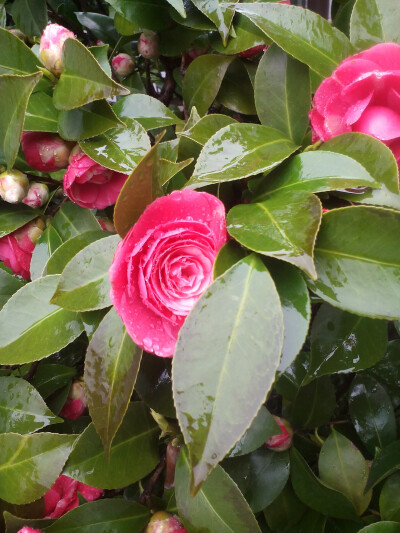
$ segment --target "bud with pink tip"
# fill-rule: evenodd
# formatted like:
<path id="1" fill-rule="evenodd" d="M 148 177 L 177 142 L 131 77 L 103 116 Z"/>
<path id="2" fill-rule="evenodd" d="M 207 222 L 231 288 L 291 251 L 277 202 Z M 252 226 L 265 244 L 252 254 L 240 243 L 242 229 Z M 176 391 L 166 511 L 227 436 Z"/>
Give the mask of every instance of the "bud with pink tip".
<path id="1" fill-rule="evenodd" d="M 27 195 L 23 200 L 23 203 L 33 208 L 37 208 L 42 206 L 48 201 L 49 197 L 49 190 L 46 184 L 38 182 L 31 182 L 29 188 Z"/>
<path id="2" fill-rule="evenodd" d="M 25 526 L 16 533 L 43 533 L 40 530 L 36 529 L 34 529 L 28 526 Z"/>
<path id="3" fill-rule="evenodd" d="M 134 71 L 135 63 L 134 58 L 129 55 L 125 53 L 118 53 L 112 60 L 112 67 L 115 72 L 120 76 L 124 78 L 130 75 Z"/>
<path id="4" fill-rule="evenodd" d="M 281 433 L 273 436 L 264 443 L 264 446 L 274 451 L 278 452 L 287 450 L 291 445 L 292 441 L 292 437 L 293 431 L 289 423 L 285 420 L 276 416 L 273 417 L 281 430 Z"/>
<path id="5" fill-rule="evenodd" d="M 157 58 L 159 54 L 158 43 L 158 37 L 156 32 L 149 30 L 145 30 L 140 36 L 138 43 L 138 52 L 146 59 L 153 59 Z"/>
<path id="6" fill-rule="evenodd" d="M 41 60 L 47 69 L 51 71 L 55 76 L 60 76 L 62 71 L 62 51 L 65 40 L 69 38 L 76 38 L 73 32 L 57 24 L 49 24 L 44 30 L 40 40 L 39 55 Z"/>
<path id="7" fill-rule="evenodd" d="M 26 161 L 31 168 L 41 172 L 54 172 L 68 166 L 68 160 L 74 143 L 66 141 L 57 135 L 45 132 L 24 132 L 21 141 L 21 145 Z"/>
<path id="8" fill-rule="evenodd" d="M 164 511 L 159 511 L 154 514 L 151 519 L 145 530 L 145 533 L 187 533 L 186 529 L 183 526 L 179 519 Z"/>
<path id="9" fill-rule="evenodd" d="M 66 402 L 60 412 L 60 416 L 61 416 L 70 420 L 74 420 L 78 418 L 83 415 L 86 410 L 87 406 L 87 401 L 86 403 L 84 384 L 83 380 L 75 380 L 72 384 Z"/>
<path id="10" fill-rule="evenodd" d="M 26 196 L 28 192 L 29 186 L 29 181 L 26 174 L 14 169 L 8 172 L 7 171 L 0 174 L 0 195 L 3 200 L 9 203 L 15 204 L 21 202 Z"/>

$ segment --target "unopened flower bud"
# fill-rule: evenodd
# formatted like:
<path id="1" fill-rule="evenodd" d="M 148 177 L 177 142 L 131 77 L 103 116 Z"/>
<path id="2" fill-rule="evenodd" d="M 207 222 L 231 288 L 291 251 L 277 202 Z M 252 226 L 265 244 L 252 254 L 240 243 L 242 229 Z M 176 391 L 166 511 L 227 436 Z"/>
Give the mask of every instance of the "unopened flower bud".
<path id="1" fill-rule="evenodd" d="M 267 49 L 265 45 L 259 45 L 243 51 L 238 54 L 238 56 L 244 59 L 250 59 L 260 54 Z"/>
<path id="2" fill-rule="evenodd" d="M 265 447 L 274 451 L 278 452 L 287 450 L 291 446 L 292 440 L 292 436 L 293 432 L 291 427 L 289 423 L 285 420 L 276 416 L 274 416 L 275 421 L 281 430 L 281 433 L 273 436 L 264 443 Z"/>
<path id="3" fill-rule="evenodd" d="M 40 530 L 36 529 L 34 529 L 28 526 L 25 526 L 16 533 L 43 533 Z"/>
<path id="4" fill-rule="evenodd" d="M 154 514 L 151 519 L 145 530 L 145 533 L 187 533 L 186 529 L 183 526 L 179 519 L 164 511 L 159 511 Z"/>
<path id="5" fill-rule="evenodd" d="M 110 219 L 103 217 L 97 217 L 98 222 L 101 228 L 105 231 L 116 233 L 116 231 L 115 227 L 113 223 Z"/>
<path id="6" fill-rule="evenodd" d="M 27 195 L 23 200 L 23 203 L 33 208 L 37 208 L 42 206 L 48 201 L 49 195 L 49 190 L 46 184 L 41 183 L 37 182 L 31 182 L 29 188 Z"/>
<path id="7" fill-rule="evenodd" d="M 138 51 L 144 58 L 149 59 L 153 59 L 157 58 L 159 54 L 158 43 L 158 36 L 156 32 L 149 30 L 145 30 L 140 36 L 138 43 Z"/>
<path id="8" fill-rule="evenodd" d="M 86 410 L 87 406 L 85 395 L 84 384 L 83 380 L 75 380 L 72 384 L 65 404 L 60 412 L 60 416 L 61 416 L 70 420 L 74 420 L 78 418 L 83 415 Z"/>
<path id="9" fill-rule="evenodd" d="M 175 446 L 171 440 L 167 445 L 166 456 L 166 468 L 165 475 L 164 488 L 168 490 L 174 487 L 174 483 L 176 463 L 180 452 L 180 446 Z"/>
<path id="10" fill-rule="evenodd" d="M 44 30 L 40 40 L 39 55 L 41 60 L 47 69 L 57 76 L 60 76 L 62 69 L 62 51 L 65 40 L 69 38 L 76 38 L 73 32 L 57 24 L 49 24 Z"/>
<path id="11" fill-rule="evenodd" d="M 134 71 L 135 63 L 134 58 L 129 55 L 125 53 L 118 53 L 112 60 L 112 67 L 115 72 L 120 76 L 124 78 L 130 75 Z"/>
<path id="12" fill-rule="evenodd" d="M 26 161 L 30 167 L 41 172 L 53 172 L 67 167 L 70 153 L 74 143 L 66 141 L 57 135 L 45 132 L 24 132 L 21 141 L 21 145 Z"/>
<path id="13" fill-rule="evenodd" d="M 0 174 L 0 195 L 3 200 L 9 203 L 15 204 L 21 202 L 26 196 L 28 192 L 29 186 L 29 181 L 26 175 L 19 171 L 14 169 L 8 172 L 7 171 Z"/>
<path id="14" fill-rule="evenodd" d="M 42 234 L 45 228 L 45 222 L 43 217 L 38 217 L 24 226 L 26 234 L 29 238 L 30 241 L 35 245 Z M 19 241 L 18 232 L 22 230 L 16 230 L 16 237 Z"/>

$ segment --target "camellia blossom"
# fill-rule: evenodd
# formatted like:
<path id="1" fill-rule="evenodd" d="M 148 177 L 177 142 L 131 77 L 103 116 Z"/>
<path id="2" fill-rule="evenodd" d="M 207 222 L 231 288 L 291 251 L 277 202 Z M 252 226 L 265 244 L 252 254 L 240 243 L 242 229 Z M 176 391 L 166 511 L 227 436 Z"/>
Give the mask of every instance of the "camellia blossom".
<path id="1" fill-rule="evenodd" d="M 344 60 L 335 70 L 331 76 L 323 81 L 315 93 L 313 101 L 313 108 L 310 114 L 314 142 L 319 139 L 325 141 L 337 135 L 348 132 L 361 132 L 372 136 L 384 142 L 392 151 L 398 163 L 400 162 L 400 45 L 393 43 L 382 43 Z"/>
<path id="2" fill-rule="evenodd" d="M 46 26 L 40 39 L 39 54 L 41 60 L 47 69 L 57 76 L 60 76 L 62 69 L 62 52 L 65 40 L 69 38 L 76 38 L 75 34 L 63 26 L 54 23 Z"/>
<path id="3" fill-rule="evenodd" d="M 289 423 L 285 420 L 276 416 L 273 417 L 273 418 L 281 430 L 281 433 L 273 436 L 268 439 L 263 445 L 267 448 L 277 452 L 286 450 L 291 446 L 292 440 L 292 436 L 293 432 L 291 427 Z"/>
<path id="4" fill-rule="evenodd" d="M 110 269 L 111 290 L 110 295 L 115 308 L 125 325 L 129 334 L 136 344 L 148 351 L 163 357 L 172 357 L 179 331 L 186 317 L 200 296 L 212 281 L 212 271 L 216 255 L 227 239 L 224 205 L 219 199 L 208 193 L 185 189 L 157 199 L 149 205 L 136 223 L 119 244 Z"/>
<path id="5" fill-rule="evenodd" d="M 48 201 L 49 197 L 49 190 L 46 184 L 38 182 L 31 182 L 29 186 L 28 192 L 26 196 L 23 200 L 23 203 L 33 208 L 37 208 L 42 206 Z"/>
<path id="6" fill-rule="evenodd" d="M 64 140 L 57 135 L 45 132 L 24 132 L 21 141 L 21 147 L 25 157 L 26 161 L 31 168 L 41 172 L 53 172 L 67 167 L 70 154 L 74 144 Z"/>
<path id="7" fill-rule="evenodd" d="M 34 529 L 28 526 L 25 526 L 16 533 L 43 533 L 40 530 L 36 529 Z"/>
<path id="8" fill-rule="evenodd" d="M 188 533 L 178 518 L 164 511 L 158 511 L 152 517 L 150 521 L 145 530 L 145 533 Z"/>
<path id="9" fill-rule="evenodd" d="M 83 380 L 75 380 L 72 384 L 70 388 L 68 396 L 66 401 L 60 412 L 60 416 L 61 416 L 70 420 L 75 420 L 83 415 L 87 408 L 87 404 L 85 394 L 84 384 Z"/>
<path id="10" fill-rule="evenodd" d="M 127 175 L 106 168 L 97 163 L 81 151 L 80 151 L 73 156 L 70 164 L 63 178 L 64 188 L 66 194 L 71 200 L 82 207 L 91 209 L 93 208 L 102 209 L 115 203 L 118 197 L 120 191 L 127 178 Z"/>
<path id="11" fill-rule="evenodd" d="M 45 510 L 45 518 L 58 518 L 79 505 L 78 491 L 87 501 L 93 501 L 99 499 L 104 490 L 92 487 L 64 475 L 60 475 L 49 491 L 46 492 L 44 496 Z"/>

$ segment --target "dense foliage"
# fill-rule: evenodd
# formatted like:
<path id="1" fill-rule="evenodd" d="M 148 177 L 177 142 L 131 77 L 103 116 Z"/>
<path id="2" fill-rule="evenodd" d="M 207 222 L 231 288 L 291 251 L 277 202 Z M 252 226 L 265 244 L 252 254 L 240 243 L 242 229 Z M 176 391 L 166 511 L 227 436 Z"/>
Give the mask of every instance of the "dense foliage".
<path id="1" fill-rule="evenodd" d="M 400 5 L 397 0 L 334 0 L 331 22 L 311 10 L 284 2 L 224 3 L 217 0 L 0 0 L 0 425 L 0 502 L 3 531 L 141 533 L 156 510 L 171 513 L 154 515 L 147 531 L 157 533 L 160 515 L 166 530 L 193 533 L 311 533 L 400 533 L 400 441 L 398 435 L 400 392 L 400 206 L 398 159 L 400 155 Z"/>

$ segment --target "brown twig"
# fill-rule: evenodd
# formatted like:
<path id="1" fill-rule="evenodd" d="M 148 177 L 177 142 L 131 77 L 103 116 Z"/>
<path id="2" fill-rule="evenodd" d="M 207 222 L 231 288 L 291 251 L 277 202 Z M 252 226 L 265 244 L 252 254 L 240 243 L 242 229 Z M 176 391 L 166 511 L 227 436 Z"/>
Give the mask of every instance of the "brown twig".
<path id="1" fill-rule="evenodd" d="M 161 60 L 163 64 L 166 74 L 165 80 L 160 95 L 159 100 L 167 106 L 170 104 L 173 95 L 176 87 L 176 82 L 173 75 L 173 70 L 176 65 L 171 58 L 162 57 Z"/>
<path id="2" fill-rule="evenodd" d="M 162 473 L 165 467 L 166 460 L 165 453 L 162 456 L 158 465 L 154 471 L 138 501 L 138 503 L 143 504 L 147 504 L 150 508 L 154 508 L 151 500 L 151 494 L 156 483 L 158 479 Z"/>
<path id="3" fill-rule="evenodd" d="M 35 374 L 38 367 L 39 361 L 34 361 L 36 362 L 33 362 L 27 374 L 22 378 L 26 380 L 26 381 L 30 381 L 33 377 Z"/>
<path id="4" fill-rule="evenodd" d="M 156 95 L 154 87 L 151 81 L 150 62 L 147 58 L 145 61 L 146 85 L 146 91 L 149 96 L 156 97 Z"/>

